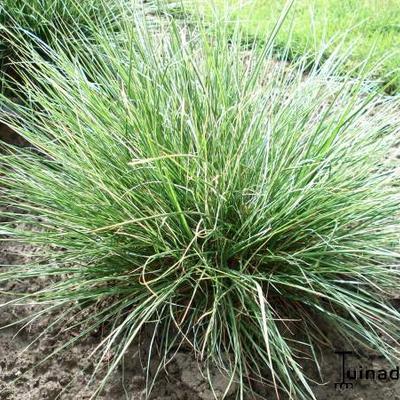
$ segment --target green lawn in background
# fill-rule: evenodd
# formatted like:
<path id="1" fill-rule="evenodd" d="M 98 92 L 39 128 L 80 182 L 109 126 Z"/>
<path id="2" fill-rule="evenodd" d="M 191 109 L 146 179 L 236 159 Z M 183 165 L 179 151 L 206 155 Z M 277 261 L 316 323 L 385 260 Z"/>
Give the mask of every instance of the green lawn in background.
<path id="1" fill-rule="evenodd" d="M 344 41 L 344 49 L 354 43 L 352 49 L 351 64 L 343 67 L 347 69 L 370 57 L 369 64 L 373 65 L 383 57 L 389 56 L 379 68 L 379 76 L 385 83 L 394 78 L 395 80 L 388 90 L 400 91 L 400 0 L 296 0 L 280 33 L 277 41 L 278 49 L 286 46 L 291 31 L 290 55 L 294 57 L 309 52 L 311 57 L 314 50 L 329 42 L 332 37 L 338 38 L 351 28 Z M 232 15 L 239 19 L 245 32 L 263 38 L 273 26 L 285 4 L 286 0 L 214 0 L 211 4 L 218 10 L 224 9 L 227 5 L 234 10 Z M 374 48 L 372 57 L 370 56 L 371 48 Z"/>

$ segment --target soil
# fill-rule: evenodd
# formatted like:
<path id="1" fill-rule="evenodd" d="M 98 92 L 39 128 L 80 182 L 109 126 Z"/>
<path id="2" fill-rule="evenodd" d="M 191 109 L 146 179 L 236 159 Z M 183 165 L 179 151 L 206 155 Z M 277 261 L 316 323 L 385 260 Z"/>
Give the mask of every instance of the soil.
<path id="1" fill-rule="evenodd" d="M 27 325 L 14 323 L 41 309 L 33 303 L 17 306 L 8 305 L 0 307 L 0 326 L 12 325 L 0 330 L 0 400 L 89 400 L 101 381 L 101 376 L 92 376 L 96 362 L 88 356 L 101 340 L 103 335 L 94 333 L 43 363 L 39 362 L 69 340 L 73 339 L 77 332 L 64 330 L 59 327 L 46 330 L 57 318 L 56 313 L 44 316 Z M 372 380 L 354 380 L 354 387 L 340 391 L 335 388 L 335 384 L 340 378 L 341 358 L 331 350 L 325 350 L 321 356 L 321 373 L 325 384 L 315 384 L 313 387 L 317 400 L 343 399 L 348 400 L 400 400 L 400 379 Z M 173 360 L 159 376 L 149 398 L 153 400 L 213 400 L 214 396 L 191 353 L 178 352 Z M 147 337 L 144 332 L 144 338 L 130 348 L 121 366 L 112 375 L 101 393 L 97 398 L 101 400 L 141 400 L 146 398 L 146 373 L 152 374 L 157 365 L 156 360 L 147 369 L 145 361 Z M 11 265 L 23 262 L 27 252 L 32 250 L 17 245 L 11 242 L 2 242 L 0 249 L 0 265 Z M 388 370 L 393 369 L 380 356 L 371 354 L 352 355 L 348 365 L 360 369 Z M 44 279 L 20 282 L 14 282 L 0 286 L 0 305 L 10 299 L 1 293 L 9 291 L 20 292 L 38 289 L 47 283 Z M 5 130 L 0 128 L 0 137 L 15 144 L 22 144 L 19 138 L 9 130 Z M 216 371 L 213 377 L 214 385 L 223 392 L 227 384 L 226 379 Z M 270 388 L 258 388 L 260 395 L 257 399 L 275 399 L 274 395 Z M 230 390 L 231 394 L 230 398 L 234 398 L 237 387 L 233 386 Z M 338 346 L 341 351 L 345 348 Z"/>
<path id="2" fill-rule="evenodd" d="M 0 123 L 0 142 L 2 141 L 9 144 L 20 146 L 24 145 L 26 142 L 18 135 L 12 130 L 4 124 Z"/>

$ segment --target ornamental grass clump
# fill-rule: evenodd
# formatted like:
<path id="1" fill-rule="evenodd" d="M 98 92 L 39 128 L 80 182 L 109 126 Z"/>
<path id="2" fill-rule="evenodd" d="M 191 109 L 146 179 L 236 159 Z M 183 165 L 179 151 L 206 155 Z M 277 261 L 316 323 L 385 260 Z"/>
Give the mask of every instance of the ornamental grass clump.
<path id="1" fill-rule="evenodd" d="M 18 69 L 13 64 L 19 62 L 18 47 L 13 46 L 7 36 L 24 36 L 25 41 L 33 37 L 49 44 L 53 43 L 58 40 L 63 40 L 65 44 L 72 40 L 77 40 L 74 34 L 75 30 L 84 30 L 87 36 L 90 36 L 91 28 L 95 23 L 108 23 L 111 29 L 113 24 L 111 16 L 115 17 L 119 14 L 116 6 L 118 1 L 111 0 L 106 7 L 104 1 L 92 0 L 83 0 L 79 2 L 75 0 L 1 0 L 0 5 L 0 23 L 2 27 L 0 39 L 0 78 L 4 79 L 3 75 L 18 75 Z"/>
<path id="2" fill-rule="evenodd" d="M 51 0 L 1 0 L 0 5 L 0 24 L 2 28 L 0 38 L 0 73 L 8 75 L 18 76 L 22 65 L 15 66 L 20 61 L 19 46 L 15 46 L 9 37 L 22 37 L 25 41 L 30 40 L 37 45 L 38 50 L 43 45 L 51 46 L 57 42 L 71 49 L 75 48 L 70 42 L 76 42 L 84 38 L 88 40 L 93 35 L 93 30 L 100 25 L 111 31 L 118 27 L 118 19 L 138 12 L 142 4 L 141 0 Z M 146 1 L 146 7 L 150 12 L 154 7 L 154 1 Z"/>
<path id="3" fill-rule="evenodd" d="M 106 380 L 144 327 L 150 327 L 156 339 L 151 341 L 166 363 L 179 348 L 189 346 L 206 370 L 217 366 L 237 388 L 237 398 L 242 398 L 258 385 L 271 385 L 294 400 L 315 398 L 302 366 L 307 355 L 317 363 L 319 346 L 329 345 L 327 331 L 358 342 L 392 359 L 398 355 L 400 313 L 390 304 L 390 298 L 399 288 L 399 212 L 398 175 L 388 155 L 399 134 L 399 101 L 370 93 L 367 73 L 355 81 L 337 72 L 347 55 L 337 51 L 325 61 L 310 66 L 301 61 L 292 65 L 271 60 L 273 41 L 280 22 L 263 45 L 254 42 L 243 50 L 240 32 L 219 21 L 204 26 L 192 18 L 190 26 L 164 16 L 163 24 L 154 25 L 154 18 L 136 14 L 134 23 L 121 17 L 118 37 L 100 28 L 90 41 L 80 40 L 79 61 L 61 44 L 43 48 L 16 41 L 25 61 L 22 85 L 25 93 L 22 105 L 8 104 L 13 110 L 0 118 L 31 143 L 27 148 L 5 147 L 1 156 L 1 203 L 15 211 L 2 211 L 1 233 L 11 240 L 41 248 L 25 265 L 11 266 L 0 275 L 1 282 L 48 276 L 44 289 L 23 296 L 44 304 L 50 311 L 59 306 L 68 322 L 84 308 L 90 309 L 83 321 L 76 319 L 73 329 L 82 328 L 67 346 L 105 325 L 104 338 L 94 351 L 102 361 L 112 348 L 114 356 L 105 375 Z"/>
<path id="4" fill-rule="evenodd" d="M 83 0 L 79 2 L 72 0 L 2 0 L 0 7 L 0 14 L 2 22 L 6 22 L 33 32 L 43 40 L 47 39 L 52 40 L 51 34 L 58 33 L 55 29 L 73 25 L 90 27 L 89 21 L 98 22 L 99 18 L 106 19 L 110 16 L 115 17 L 115 13 L 118 4 L 122 4 L 117 0 L 109 1 L 109 13 L 104 2 L 95 0 Z M 134 5 L 134 0 L 130 2 Z"/>

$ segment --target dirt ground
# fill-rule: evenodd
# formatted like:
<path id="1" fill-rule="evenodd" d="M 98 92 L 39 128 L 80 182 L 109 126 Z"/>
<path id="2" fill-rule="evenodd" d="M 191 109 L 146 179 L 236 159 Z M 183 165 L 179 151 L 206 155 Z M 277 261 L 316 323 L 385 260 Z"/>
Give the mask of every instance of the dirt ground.
<path id="1" fill-rule="evenodd" d="M 57 313 L 38 319 L 28 326 L 14 325 L 0 330 L 0 400 L 77 400 L 90 399 L 100 380 L 97 376 L 91 380 L 95 365 L 89 354 L 101 340 L 102 336 L 95 333 L 42 364 L 37 365 L 47 356 L 77 334 L 73 331 L 64 332 L 60 327 L 52 329 L 40 336 L 57 317 Z M 153 400 L 214 400 L 213 395 L 190 352 L 179 352 L 174 359 L 160 375 L 149 398 Z M 334 383 L 340 379 L 340 358 L 329 348 L 321 356 L 321 371 L 325 384 L 317 384 L 313 385 L 317 400 L 343 399 L 348 400 L 400 400 L 400 380 L 355 380 L 353 389 L 342 391 L 336 390 Z M 101 394 L 97 398 L 103 400 L 141 400 L 146 398 L 145 384 L 147 371 L 151 374 L 156 367 L 156 362 L 147 369 L 141 360 L 146 358 L 146 337 L 140 344 L 134 344 L 126 355 L 123 365 L 112 375 Z M 33 310 L 39 310 L 38 306 L 29 304 L 16 307 L 11 305 L 0 308 L 0 326 L 6 326 L 32 314 Z M 27 249 L 9 242 L 0 244 L 0 265 L 18 264 L 23 261 Z M 390 368 L 381 357 L 372 354 L 351 357 L 351 366 L 377 369 Z M 8 299 L 1 292 L 14 291 L 21 292 L 40 288 L 46 281 L 37 281 L 13 282 L 0 286 L 0 305 Z M 215 386 L 222 391 L 226 388 L 226 379 L 216 372 L 213 378 Z M 272 391 L 268 388 L 259 388 L 259 399 L 275 399 Z M 9 141 L 20 140 L 9 131 L 0 129 L 0 137 Z M 231 387 L 231 399 L 235 397 L 235 387 Z M 105 361 L 104 368 L 108 365 Z"/>

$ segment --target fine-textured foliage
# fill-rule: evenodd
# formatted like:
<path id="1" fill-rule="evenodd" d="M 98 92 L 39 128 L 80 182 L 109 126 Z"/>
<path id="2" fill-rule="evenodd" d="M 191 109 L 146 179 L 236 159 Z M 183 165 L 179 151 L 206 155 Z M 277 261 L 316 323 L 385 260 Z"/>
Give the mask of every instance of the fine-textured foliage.
<path id="1" fill-rule="evenodd" d="M 138 0 L 88 0 L 0 0 L 0 24 L 2 28 L 0 38 L 0 69 L 3 73 L 16 75 L 17 71 L 12 64 L 19 61 L 18 47 L 13 47 L 7 37 L 24 36 L 24 40 L 28 40 L 33 37 L 51 45 L 57 41 L 62 41 L 66 47 L 73 41 L 79 40 L 78 32 L 86 38 L 90 37 L 95 26 L 102 25 L 111 30 L 117 25 L 116 20 L 121 17 L 122 12 L 134 12 L 139 2 Z"/>
<path id="2" fill-rule="evenodd" d="M 114 12 L 118 2 L 116 1 L 109 1 L 109 7 L 110 13 L 108 13 L 104 2 L 95 0 L 82 0 L 80 3 L 73 0 L 33 0 L 29 1 L 23 0 L 2 0 L 0 11 L 1 11 L 2 22 L 9 21 L 10 24 L 14 22 L 23 28 L 34 32 L 39 36 L 50 39 L 50 33 L 57 33 L 55 28 L 60 28 L 66 25 L 72 25 L 76 23 L 79 25 L 88 25 L 87 18 L 91 18 L 94 22 L 100 18 L 107 18 L 106 16 L 115 16 Z"/>
<path id="3" fill-rule="evenodd" d="M 337 72 L 347 56 L 335 51 L 320 67 L 311 68 L 300 61 L 293 66 L 270 60 L 275 32 L 261 49 L 255 41 L 251 50 L 243 52 L 240 31 L 233 32 L 220 21 L 204 29 L 199 22 L 188 27 L 167 19 L 154 29 L 153 19 L 137 14 L 134 22 L 121 17 L 118 36 L 100 29 L 90 43 L 80 39 L 80 63 L 60 43 L 38 53 L 29 43 L 16 42 L 26 62 L 23 66 L 24 104 L 7 104 L 12 111 L 1 118 L 32 144 L 23 150 L 8 146 L 1 158 L 2 203 L 14 207 L 15 212 L 3 212 L 2 233 L 15 240 L 42 248 L 27 265 L 13 266 L 0 276 L 4 280 L 49 276 L 47 288 L 26 296 L 66 308 L 68 318 L 87 306 L 92 309 L 82 324 L 81 337 L 109 321 L 110 328 L 98 350 L 105 357 L 111 347 L 116 351 L 109 368 L 110 373 L 143 326 L 152 325 L 166 360 L 182 345 L 189 345 L 206 367 L 216 365 L 239 384 L 238 398 L 251 391 L 255 381 L 272 384 L 294 399 L 314 398 L 300 361 L 305 353 L 315 358 L 319 344 L 327 341 L 326 328 L 350 339 L 356 339 L 388 357 L 395 357 L 400 315 L 389 303 L 390 293 L 398 288 L 399 202 L 396 172 L 387 157 L 399 131 L 398 101 L 370 95 L 366 76 L 351 81 Z"/>

